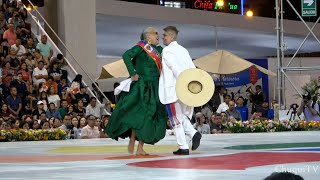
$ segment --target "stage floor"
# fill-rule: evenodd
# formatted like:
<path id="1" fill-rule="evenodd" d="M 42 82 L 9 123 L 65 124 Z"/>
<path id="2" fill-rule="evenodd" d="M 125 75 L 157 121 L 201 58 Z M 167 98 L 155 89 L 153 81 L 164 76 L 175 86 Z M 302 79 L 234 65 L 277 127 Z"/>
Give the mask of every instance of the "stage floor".
<path id="1" fill-rule="evenodd" d="M 146 146 L 146 150 L 151 154 L 143 157 L 126 154 L 126 147 L 128 140 L 122 140 L 116 141 L 109 139 L 79 140 L 54 141 L 40 142 L 20 142 L 0 143 L 0 179 L 12 180 L 15 179 L 31 179 L 35 180 L 54 179 L 118 179 L 116 180 L 128 179 L 143 180 L 151 178 L 153 180 L 164 179 L 168 180 L 217 179 L 235 179 L 239 180 L 243 179 L 262 179 L 275 171 L 279 172 L 288 171 L 295 172 L 308 180 L 320 178 L 320 132 L 283 132 L 281 133 L 224 134 L 216 135 L 204 135 L 199 149 L 188 156 L 173 156 L 172 151 L 177 149 L 175 138 L 174 136 L 167 136 L 155 146 Z"/>

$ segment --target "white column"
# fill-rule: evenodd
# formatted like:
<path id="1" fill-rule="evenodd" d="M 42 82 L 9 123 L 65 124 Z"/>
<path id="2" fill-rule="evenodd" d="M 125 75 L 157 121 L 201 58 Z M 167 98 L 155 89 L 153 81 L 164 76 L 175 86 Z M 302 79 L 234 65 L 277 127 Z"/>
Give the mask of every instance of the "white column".
<path id="1" fill-rule="evenodd" d="M 96 44 L 96 0 L 57 0 L 57 12 L 56 16 L 58 17 L 58 33 L 60 37 L 64 42 L 71 53 L 88 74 L 94 79 L 93 74 L 96 74 L 96 68 L 97 64 L 96 59 L 96 51 L 97 53 Z M 65 51 L 63 51 L 68 60 L 70 61 L 79 74 L 82 74 L 85 81 L 91 84 L 86 76 L 84 71 L 78 66 L 70 55 Z M 59 48 L 62 50 L 64 48 Z M 62 47 L 61 45 L 58 47 Z"/>

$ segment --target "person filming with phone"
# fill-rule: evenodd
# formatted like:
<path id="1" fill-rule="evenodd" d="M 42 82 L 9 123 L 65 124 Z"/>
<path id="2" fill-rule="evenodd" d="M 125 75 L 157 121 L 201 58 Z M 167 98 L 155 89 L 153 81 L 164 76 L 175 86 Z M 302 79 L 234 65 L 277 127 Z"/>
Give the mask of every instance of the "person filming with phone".
<path id="1" fill-rule="evenodd" d="M 309 93 L 304 95 L 303 94 L 303 99 L 299 108 L 298 109 L 297 114 L 299 117 L 302 113 L 303 111 L 305 118 L 305 120 L 308 121 L 314 120 L 315 121 L 320 121 L 319 107 L 319 103 L 317 102 L 313 102 L 311 95 Z"/>

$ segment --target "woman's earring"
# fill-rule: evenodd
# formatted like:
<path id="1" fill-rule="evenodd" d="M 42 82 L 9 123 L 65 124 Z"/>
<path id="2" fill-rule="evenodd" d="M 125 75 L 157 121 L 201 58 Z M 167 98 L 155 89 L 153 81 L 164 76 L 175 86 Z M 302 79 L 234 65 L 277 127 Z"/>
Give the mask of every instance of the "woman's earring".
<path id="1" fill-rule="evenodd" d="M 146 43 L 151 44 L 151 40 L 147 40 L 149 41 Z"/>

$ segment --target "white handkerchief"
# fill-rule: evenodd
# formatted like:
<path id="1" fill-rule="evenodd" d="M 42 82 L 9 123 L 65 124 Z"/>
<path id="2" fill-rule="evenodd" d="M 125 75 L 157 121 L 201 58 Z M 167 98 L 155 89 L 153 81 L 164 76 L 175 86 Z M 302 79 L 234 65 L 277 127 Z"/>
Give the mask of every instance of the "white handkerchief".
<path id="1" fill-rule="evenodd" d="M 123 81 L 121 81 L 119 86 L 115 88 L 114 93 L 114 95 L 116 95 L 120 94 L 121 91 L 129 92 L 131 83 L 132 81 L 130 77 L 129 79 L 127 79 Z"/>

